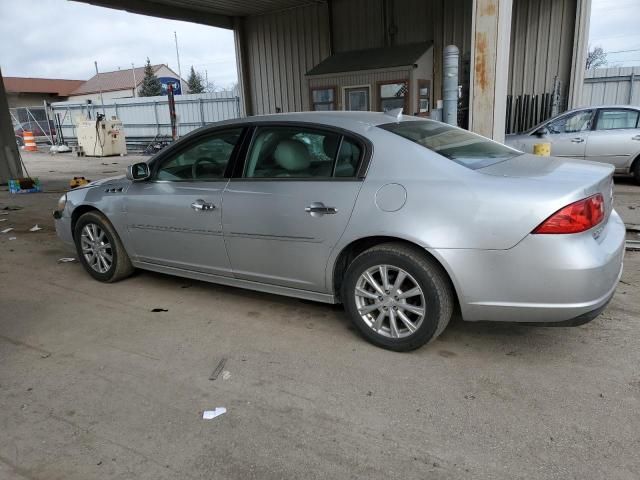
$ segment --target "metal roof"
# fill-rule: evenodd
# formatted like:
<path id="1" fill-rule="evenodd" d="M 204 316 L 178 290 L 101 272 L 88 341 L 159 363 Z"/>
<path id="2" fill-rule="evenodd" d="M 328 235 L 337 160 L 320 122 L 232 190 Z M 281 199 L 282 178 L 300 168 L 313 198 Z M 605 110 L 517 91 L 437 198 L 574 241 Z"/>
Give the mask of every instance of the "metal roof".
<path id="1" fill-rule="evenodd" d="M 427 50 L 432 44 L 425 42 L 413 44 L 344 52 L 335 54 L 329 57 L 308 71 L 306 75 L 311 76 L 345 72 L 373 70 L 393 67 L 412 66 Z"/>
<path id="2" fill-rule="evenodd" d="M 135 13 L 200 23 L 225 28 L 233 28 L 233 17 L 240 17 L 261 15 L 296 7 L 312 4 L 326 3 L 326 0 L 74 0 L 83 3 L 87 3 L 99 6 L 124 10 Z"/>
<path id="3" fill-rule="evenodd" d="M 85 82 L 82 80 L 55 79 L 41 78 L 19 77 L 3 77 L 3 81 L 5 88 L 8 93 L 43 93 L 54 94 L 60 96 L 68 96 L 74 90 Z"/>
<path id="4" fill-rule="evenodd" d="M 131 69 L 120 70 L 108 72 L 101 72 L 80 85 L 70 94 L 76 95 L 96 93 L 100 91 L 105 92 L 132 89 L 134 76 Z M 142 82 L 144 77 L 144 67 L 138 67 L 134 69 L 135 73 L 136 85 L 137 88 Z M 154 73 L 165 65 L 152 65 Z M 173 72 L 177 78 L 179 76 Z"/>

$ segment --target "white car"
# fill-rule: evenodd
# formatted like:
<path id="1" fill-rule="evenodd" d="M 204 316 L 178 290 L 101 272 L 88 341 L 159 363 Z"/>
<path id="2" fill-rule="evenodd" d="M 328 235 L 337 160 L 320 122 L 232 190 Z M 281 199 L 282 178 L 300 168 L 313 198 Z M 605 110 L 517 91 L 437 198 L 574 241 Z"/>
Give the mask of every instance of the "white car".
<path id="1" fill-rule="evenodd" d="M 533 153 L 533 145 L 540 143 L 551 143 L 551 156 L 558 157 L 566 157 L 600 162 L 614 165 L 616 174 L 632 174 L 635 178 L 636 182 L 640 184 L 640 108 L 633 106 L 618 106 L 585 107 L 567 112 L 546 121 L 525 133 L 507 136 L 506 144 L 524 152 Z"/>

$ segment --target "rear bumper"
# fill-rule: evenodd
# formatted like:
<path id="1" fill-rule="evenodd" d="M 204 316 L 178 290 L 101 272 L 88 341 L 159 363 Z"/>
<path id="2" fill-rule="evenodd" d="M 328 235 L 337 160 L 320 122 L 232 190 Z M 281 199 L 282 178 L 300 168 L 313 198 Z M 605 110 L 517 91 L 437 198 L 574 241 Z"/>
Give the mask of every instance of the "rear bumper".
<path id="1" fill-rule="evenodd" d="M 596 314 L 610 301 L 622 273 L 625 236 L 624 224 L 616 212 L 612 211 L 609 220 L 598 236 L 594 236 L 594 231 L 571 235 L 529 235 L 514 247 L 508 250 L 495 250 L 439 249 L 431 252 L 444 263 L 453 281 L 459 298 L 462 316 L 465 320 L 476 321 L 484 320 L 541 323 L 572 322 L 578 317 Z"/>

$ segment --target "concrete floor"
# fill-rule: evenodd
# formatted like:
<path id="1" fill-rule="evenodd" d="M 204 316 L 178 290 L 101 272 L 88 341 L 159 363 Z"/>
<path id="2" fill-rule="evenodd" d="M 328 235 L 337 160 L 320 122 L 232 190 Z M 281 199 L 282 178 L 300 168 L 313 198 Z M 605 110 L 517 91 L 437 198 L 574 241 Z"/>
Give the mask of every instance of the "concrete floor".
<path id="1" fill-rule="evenodd" d="M 0 191 L 0 209 L 15 204 L 24 209 L 9 212 L 0 229 L 14 226 L 12 233 L 0 236 L 0 479 L 281 479 L 286 478 L 519 479 L 636 479 L 640 477 L 640 253 L 627 252 L 625 273 L 612 303 L 600 318 L 581 328 L 549 328 L 454 321 L 437 342 L 410 354 L 392 353 L 369 345 L 354 332 L 340 308 L 142 272 L 125 281 L 107 286 L 91 279 L 78 263 L 56 263 L 67 254 L 55 237 L 50 212 L 72 174 L 83 174 L 93 179 L 118 173 L 133 158 L 89 159 L 42 155 L 24 155 L 30 173 L 44 179 L 47 193 L 17 196 Z M 618 208 L 627 222 L 640 224 L 640 188 L 622 179 L 616 188 Z M 202 411 L 225 406 L 228 413 L 212 420 L 202 420 Z M 221 359 L 227 359 L 224 371 L 214 382 L 208 378 Z M 36 223 L 45 229 L 34 233 L 27 230 Z M 155 307 L 169 311 L 153 313 Z"/>

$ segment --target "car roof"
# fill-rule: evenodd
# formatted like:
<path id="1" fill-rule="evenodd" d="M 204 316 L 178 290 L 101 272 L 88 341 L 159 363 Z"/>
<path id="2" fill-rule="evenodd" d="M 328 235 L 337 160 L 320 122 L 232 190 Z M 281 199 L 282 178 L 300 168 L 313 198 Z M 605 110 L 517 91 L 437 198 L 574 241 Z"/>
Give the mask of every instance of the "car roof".
<path id="1" fill-rule="evenodd" d="M 625 105 L 627 104 L 622 105 L 618 104 L 619 105 L 601 105 L 583 106 L 572 109 L 562 113 L 558 115 L 558 116 L 573 112 L 592 109 L 630 109 L 640 111 L 640 107 L 633 105 Z"/>
<path id="2" fill-rule="evenodd" d="M 415 121 L 423 121 L 426 119 L 407 115 L 396 116 L 391 113 L 375 112 L 331 111 L 309 111 L 251 116 L 243 118 L 226 120 L 221 122 L 217 122 L 210 127 L 251 123 L 284 122 L 291 122 L 310 123 L 329 126 L 338 127 L 349 130 L 360 131 L 364 131 L 370 128 L 394 122 Z"/>

